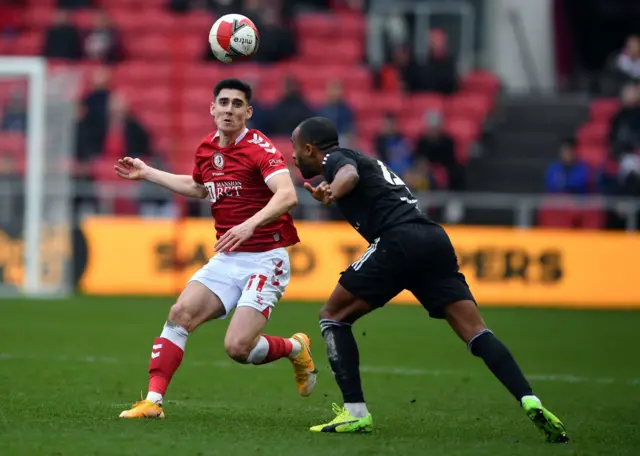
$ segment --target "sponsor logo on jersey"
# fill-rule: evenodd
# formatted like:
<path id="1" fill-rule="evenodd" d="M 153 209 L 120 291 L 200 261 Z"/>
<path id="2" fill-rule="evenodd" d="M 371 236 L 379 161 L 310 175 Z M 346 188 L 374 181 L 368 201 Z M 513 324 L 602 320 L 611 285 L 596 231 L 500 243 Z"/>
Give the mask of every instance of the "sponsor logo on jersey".
<path id="1" fill-rule="evenodd" d="M 240 191 L 242 190 L 243 186 L 242 182 L 238 181 L 218 181 L 216 182 L 206 182 L 205 186 L 207 189 L 209 194 L 210 200 L 213 203 L 219 202 L 222 198 L 227 197 L 236 197 L 240 196 Z"/>
<path id="2" fill-rule="evenodd" d="M 269 165 L 272 166 L 277 166 L 283 163 L 283 160 L 281 159 L 270 159 L 269 161 Z"/>
<path id="3" fill-rule="evenodd" d="M 224 165 L 224 158 L 222 154 L 220 153 L 215 153 L 212 158 L 212 162 L 214 167 L 219 170 L 223 169 Z"/>

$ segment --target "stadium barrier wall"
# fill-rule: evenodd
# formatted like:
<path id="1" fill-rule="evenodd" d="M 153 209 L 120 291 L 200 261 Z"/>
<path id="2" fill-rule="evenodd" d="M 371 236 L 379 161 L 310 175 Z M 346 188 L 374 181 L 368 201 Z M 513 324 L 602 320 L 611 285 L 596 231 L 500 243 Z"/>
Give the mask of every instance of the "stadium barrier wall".
<path id="1" fill-rule="evenodd" d="M 635 233 L 453 226 L 446 228 L 457 250 L 462 269 L 477 300 L 483 305 L 509 306 L 513 305 L 612 308 L 640 308 L 640 287 L 636 287 L 638 264 L 640 260 L 640 236 Z M 212 222 L 207 219 L 192 219 L 181 221 L 116 217 L 92 217 L 83 221 L 73 245 L 79 289 L 88 294 L 111 295 L 133 294 L 152 295 L 176 295 L 189 278 L 212 255 L 214 242 Z M 340 272 L 364 252 L 367 243 L 349 225 L 338 222 L 297 222 L 301 243 L 290 248 L 292 278 L 284 299 L 323 301 L 331 294 Z M 5 281 L 20 281 L 21 271 L 12 266 L 20 265 L 21 243 L 0 230 L 0 270 Z M 70 249 L 60 249 L 60 243 L 45 236 L 46 245 L 57 251 L 56 255 L 43 255 L 54 259 Z M 406 291 L 394 299 L 396 303 L 417 303 L 412 295 Z M 179 269 L 174 267 L 176 258 L 183 267 Z"/>

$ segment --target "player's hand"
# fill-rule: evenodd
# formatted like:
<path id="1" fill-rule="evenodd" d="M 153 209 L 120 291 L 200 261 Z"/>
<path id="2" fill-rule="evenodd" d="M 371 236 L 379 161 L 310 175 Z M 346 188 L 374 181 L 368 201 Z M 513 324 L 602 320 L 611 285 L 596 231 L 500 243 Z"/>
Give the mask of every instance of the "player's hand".
<path id="1" fill-rule="evenodd" d="M 216 242 L 214 249 L 218 252 L 233 251 L 246 241 L 251 238 L 256 228 L 254 224 L 248 220 L 230 229 Z"/>
<path id="2" fill-rule="evenodd" d="M 126 157 L 118 160 L 118 164 L 114 166 L 115 171 L 118 176 L 125 179 L 132 180 L 138 180 L 143 178 L 143 174 L 147 167 L 147 165 L 141 160 L 137 158 Z"/>
<path id="3" fill-rule="evenodd" d="M 333 201 L 333 198 L 331 194 L 330 185 L 325 181 L 314 187 L 306 181 L 304 184 L 304 188 L 308 190 L 311 194 L 314 199 L 321 202 L 326 205 L 330 205 Z"/>

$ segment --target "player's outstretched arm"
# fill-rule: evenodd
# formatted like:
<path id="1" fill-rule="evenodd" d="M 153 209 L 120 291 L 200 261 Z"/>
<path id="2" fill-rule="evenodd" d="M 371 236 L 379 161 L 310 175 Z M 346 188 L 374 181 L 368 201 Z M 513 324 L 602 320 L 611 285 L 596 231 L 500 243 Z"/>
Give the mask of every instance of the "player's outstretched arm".
<path id="1" fill-rule="evenodd" d="M 244 242 L 249 239 L 257 228 L 268 224 L 277 220 L 288 212 L 298 204 L 297 196 L 293 182 L 289 173 L 283 173 L 272 176 L 267 182 L 267 185 L 274 194 L 265 207 L 241 224 L 234 227 L 227 231 L 218 241 L 214 247 L 216 251 L 233 251 Z"/>
<path id="2" fill-rule="evenodd" d="M 337 200 L 350 193 L 356 186 L 359 180 L 359 175 L 356 167 L 350 164 L 346 164 L 338 170 L 334 178 L 327 191 L 330 195 L 330 200 Z"/>
<path id="3" fill-rule="evenodd" d="M 203 187 L 197 184 L 190 175 L 179 175 L 166 172 L 156 169 L 148 165 L 138 158 L 125 157 L 125 158 L 118 160 L 118 164 L 114 166 L 115 172 L 119 177 L 130 180 L 146 180 L 168 189 L 174 192 L 188 197 L 199 198 L 205 198 L 207 195 L 207 190 Z"/>

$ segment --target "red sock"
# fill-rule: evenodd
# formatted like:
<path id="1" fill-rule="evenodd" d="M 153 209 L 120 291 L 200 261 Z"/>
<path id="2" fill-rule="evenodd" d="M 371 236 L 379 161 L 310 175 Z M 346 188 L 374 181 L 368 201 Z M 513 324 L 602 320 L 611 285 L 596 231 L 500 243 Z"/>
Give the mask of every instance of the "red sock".
<path id="1" fill-rule="evenodd" d="M 154 341 L 149 370 L 150 377 L 149 382 L 149 391 L 158 393 L 164 396 L 166 392 L 169 383 L 173 375 L 178 368 L 182 360 L 184 353 L 182 349 L 167 339 L 162 337 L 157 337 Z"/>
<path id="2" fill-rule="evenodd" d="M 289 339 L 276 336 L 271 336 L 262 334 L 267 341 L 269 345 L 268 351 L 266 356 L 261 364 L 269 363 L 284 357 L 288 357 L 291 352 L 293 347 L 292 343 Z"/>

